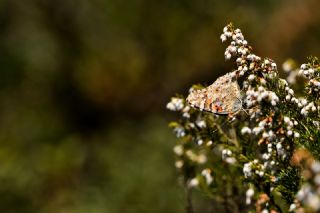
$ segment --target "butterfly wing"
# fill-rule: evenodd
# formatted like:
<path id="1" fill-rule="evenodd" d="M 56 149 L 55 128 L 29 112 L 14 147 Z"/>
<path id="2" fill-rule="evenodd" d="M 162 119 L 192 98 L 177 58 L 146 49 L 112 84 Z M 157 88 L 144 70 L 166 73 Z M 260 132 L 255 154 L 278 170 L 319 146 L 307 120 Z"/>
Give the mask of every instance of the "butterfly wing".
<path id="1" fill-rule="evenodd" d="M 191 92 L 190 93 L 187 98 L 187 102 L 193 107 L 198 109 L 201 111 L 211 111 L 209 107 L 210 103 L 210 99 L 208 97 L 208 93 L 207 88 L 203 88 L 205 89 L 194 90 Z"/>
<path id="2" fill-rule="evenodd" d="M 235 112 L 241 109 L 242 105 L 241 100 L 240 89 L 238 84 L 236 80 L 233 80 L 231 72 L 227 74 L 220 77 L 211 85 L 206 88 L 199 90 L 193 90 L 187 98 L 187 102 L 193 107 L 197 108 L 202 111 L 206 111 L 214 113 L 220 115 L 227 115 Z"/>
<path id="3" fill-rule="evenodd" d="M 241 99 L 242 99 L 239 86 L 237 82 L 235 81 L 231 81 L 229 84 L 225 85 L 222 86 L 222 87 L 225 92 L 222 92 L 221 97 L 222 95 L 223 109 L 226 112 L 228 112 L 228 114 L 237 112 L 238 111 L 242 108 L 242 103 Z"/>

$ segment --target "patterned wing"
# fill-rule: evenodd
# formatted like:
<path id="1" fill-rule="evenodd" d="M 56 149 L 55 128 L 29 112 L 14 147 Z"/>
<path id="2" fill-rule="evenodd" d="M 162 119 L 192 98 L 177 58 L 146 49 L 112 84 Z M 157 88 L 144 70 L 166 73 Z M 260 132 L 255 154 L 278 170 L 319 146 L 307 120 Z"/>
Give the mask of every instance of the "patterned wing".
<path id="1" fill-rule="evenodd" d="M 223 111 L 228 112 L 228 114 L 237 112 L 238 111 L 242 108 L 242 104 L 241 99 L 242 99 L 239 86 L 237 82 L 235 81 L 233 81 L 228 84 L 221 87 L 227 92 L 222 93 Z"/>
<path id="2" fill-rule="evenodd" d="M 208 92 L 207 88 L 203 88 L 205 89 L 195 90 L 194 90 L 188 95 L 187 100 L 187 101 L 192 107 L 197 108 L 201 111 L 206 111 L 211 112 L 210 105 L 210 100 L 208 97 Z"/>
<path id="3" fill-rule="evenodd" d="M 199 90 L 193 90 L 187 98 L 187 102 L 193 107 L 197 108 L 202 111 L 206 111 L 214 113 L 220 115 L 227 115 L 236 112 L 241 109 L 242 105 L 241 100 L 240 89 L 238 84 L 236 80 L 233 80 L 231 72 L 227 74 L 218 78 L 213 84 L 206 88 Z"/>

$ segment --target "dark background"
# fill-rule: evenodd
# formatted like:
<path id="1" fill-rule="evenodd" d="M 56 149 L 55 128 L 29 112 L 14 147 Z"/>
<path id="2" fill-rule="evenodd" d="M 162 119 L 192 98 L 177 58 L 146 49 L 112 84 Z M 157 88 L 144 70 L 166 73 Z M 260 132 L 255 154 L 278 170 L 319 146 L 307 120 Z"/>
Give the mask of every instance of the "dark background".
<path id="1" fill-rule="evenodd" d="M 222 1 L 206 0 L 126 0 L 9 0 L 0 2 L 0 212 L 111 212 L 184 212 L 185 196 L 175 170 L 172 149 L 176 139 L 167 126 L 168 122 L 177 117 L 165 109 L 166 102 L 177 93 L 185 95 L 192 84 L 197 83 L 210 84 L 217 76 L 230 71 L 232 64 L 224 61 L 224 45 L 219 40 L 223 27 L 231 21 L 242 30 L 246 38 L 260 56 L 273 58 L 280 68 L 283 61 L 290 56 L 299 63 L 305 62 L 308 55 L 320 56 L 320 4 L 318 0 L 266 0 L 262 1 L 244 0 L 226 0 Z"/>

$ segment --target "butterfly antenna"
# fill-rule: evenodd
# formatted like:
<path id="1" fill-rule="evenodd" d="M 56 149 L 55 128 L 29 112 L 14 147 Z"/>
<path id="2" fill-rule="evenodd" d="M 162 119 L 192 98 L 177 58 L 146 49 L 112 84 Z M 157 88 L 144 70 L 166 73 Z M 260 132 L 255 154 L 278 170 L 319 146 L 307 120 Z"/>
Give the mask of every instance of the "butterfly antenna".
<path id="1" fill-rule="evenodd" d="M 249 116 L 249 113 L 247 112 L 248 111 L 243 108 L 240 109 L 243 111 Z"/>
<path id="2" fill-rule="evenodd" d="M 241 99 L 237 97 L 238 100 L 241 104 L 241 111 L 244 111 L 249 117 L 249 113 L 242 107 L 243 105 L 243 103 Z"/>

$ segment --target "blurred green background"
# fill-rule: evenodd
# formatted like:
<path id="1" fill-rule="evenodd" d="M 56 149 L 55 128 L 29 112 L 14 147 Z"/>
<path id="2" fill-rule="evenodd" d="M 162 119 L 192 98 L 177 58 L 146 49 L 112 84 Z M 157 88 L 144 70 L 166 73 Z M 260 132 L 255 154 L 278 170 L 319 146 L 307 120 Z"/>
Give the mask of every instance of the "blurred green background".
<path id="1" fill-rule="evenodd" d="M 222 1 L 208 0 L 131 0 L 127 1 L 121 0 L 2 0 L 0 4 L 0 144 L 0 212 L 98 212 L 184 212 L 185 200 L 184 190 L 179 184 L 172 151 L 176 139 L 166 124 L 176 117 L 165 109 L 166 102 L 176 93 L 185 94 L 193 83 L 211 83 L 218 75 L 230 71 L 232 64 L 224 61 L 224 46 L 219 39 L 223 27 L 231 21 L 240 28 L 259 56 L 273 58 L 279 65 L 290 56 L 302 64 L 310 54 L 320 56 L 320 4 L 318 0 L 266 0 L 262 1 L 246 0 L 226 0 Z M 199 205 L 200 212 L 208 212 L 207 207 Z"/>

